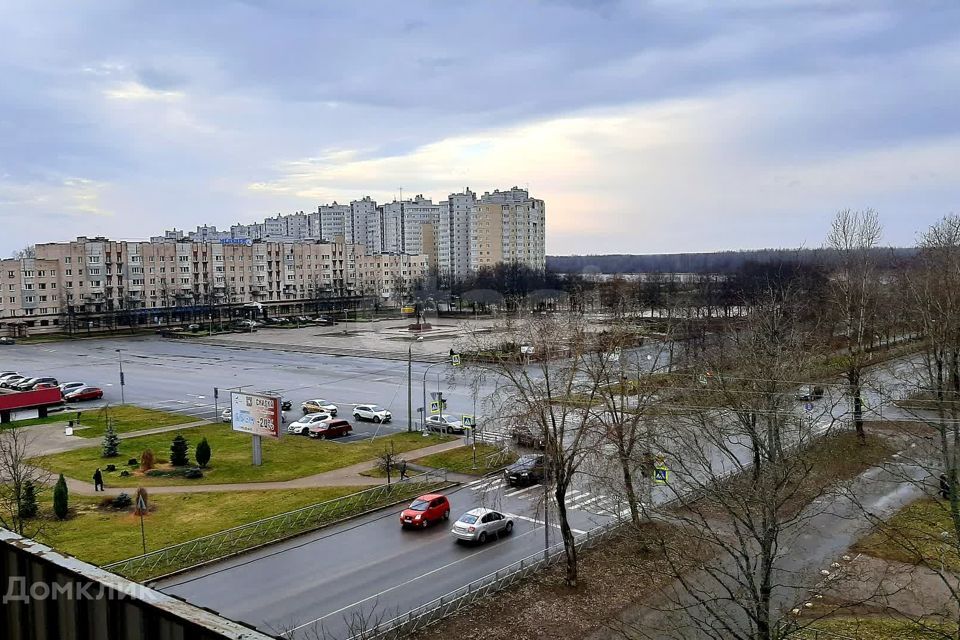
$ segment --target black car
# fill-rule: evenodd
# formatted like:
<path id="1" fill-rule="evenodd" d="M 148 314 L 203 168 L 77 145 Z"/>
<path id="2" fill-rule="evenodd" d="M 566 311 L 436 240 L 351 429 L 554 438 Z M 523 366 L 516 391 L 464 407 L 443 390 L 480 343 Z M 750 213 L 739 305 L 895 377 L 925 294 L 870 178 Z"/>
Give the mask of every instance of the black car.
<path id="1" fill-rule="evenodd" d="M 59 384 L 56 378 L 50 377 L 34 377 L 21 381 L 12 387 L 14 390 L 21 391 L 25 391 L 32 390 L 37 385 L 41 383 L 50 383 L 55 386 Z"/>
<path id="2" fill-rule="evenodd" d="M 14 345 L 16 341 L 12 338 L 5 336 L 1 337 L 0 338 L 0 345 Z"/>
<path id="3" fill-rule="evenodd" d="M 513 439 L 518 446 L 542 450 L 546 449 L 546 441 L 540 433 L 536 433 L 531 429 L 523 427 L 518 427 L 513 430 L 512 435 Z"/>
<path id="4" fill-rule="evenodd" d="M 282 400 L 281 403 L 281 410 L 283 411 L 287 411 L 291 410 L 292 406 L 292 405 L 291 401 L 287 400 Z"/>
<path id="5" fill-rule="evenodd" d="M 528 454 L 520 457 L 516 462 L 509 466 L 504 471 L 504 477 L 508 485 L 512 486 L 533 484 L 543 481 L 545 474 L 545 465 L 544 456 L 540 454 Z"/>

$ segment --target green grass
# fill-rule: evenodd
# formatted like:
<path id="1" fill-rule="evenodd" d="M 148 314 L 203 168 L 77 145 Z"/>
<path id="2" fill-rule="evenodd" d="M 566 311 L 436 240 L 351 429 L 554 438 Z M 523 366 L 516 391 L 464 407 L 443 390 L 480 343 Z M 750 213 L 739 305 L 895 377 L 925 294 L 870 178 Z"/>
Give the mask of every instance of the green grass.
<path id="1" fill-rule="evenodd" d="M 105 485 L 118 487 L 282 481 L 317 474 L 373 459 L 386 448 L 392 446 L 397 453 L 427 447 L 453 438 L 438 435 L 423 437 L 419 432 L 394 434 L 375 439 L 342 444 L 334 441 L 318 441 L 299 436 L 286 436 L 278 440 L 264 438 L 262 442 L 263 464 L 259 468 L 251 465 L 251 439 L 249 435 L 233 432 L 228 425 L 211 424 L 180 431 L 189 442 L 189 459 L 194 460 L 194 447 L 205 436 L 212 450 L 212 457 L 202 479 L 188 480 L 181 477 L 146 477 L 136 471 L 126 478 L 118 476 L 128 458 L 139 458 L 142 451 L 149 448 L 159 460 L 169 460 L 171 441 L 178 432 L 174 431 L 122 440 L 118 458 L 102 459 L 100 445 L 39 458 L 39 464 L 52 471 L 89 482 L 95 469 L 110 463 L 117 464 L 117 472 L 104 472 Z"/>
<path id="2" fill-rule="evenodd" d="M 931 640 L 944 638 L 947 631 L 956 634 L 956 624 L 937 621 L 928 621 L 921 626 L 913 622 L 889 617 L 863 617 L 841 616 L 816 621 L 797 635 L 798 640 L 838 640 L 842 639 L 857 640 Z M 826 637 L 825 633 L 834 634 Z"/>
<path id="3" fill-rule="evenodd" d="M 438 469 L 442 468 L 452 472 L 476 475 L 481 475 L 504 467 L 518 459 L 516 453 L 510 452 L 502 456 L 497 454 L 503 449 L 488 444 L 478 443 L 476 447 L 476 456 L 477 468 L 473 466 L 474 457 L 472 446 L 466 446 L 422 457 L 411 461 L 415 464 Z"/>
<path id="4" fill-rule="evenodd" d="M 855 544 L 855 550 L 875 557 L 912 564 L 926 564 L 937 569 L 944 567 L 955 572 L 960 572 L 960 556 L 950 542 L 941 538 L 941 532 L 953 530 L 947 501 L 925 498 L 911 503 L 899 511 L 885 523 Z"/>
<path id="5" fill-rule="evenodd" d="M 144 519 L 148 552 L 266 517 L 342 496 L 358 491 L 357 487 L 327 487 L 305 489 L 272 491 L 267 494 L 255 491 L 155 495 L 149 498 L 151 512 Z M 100 498 L 71 497 L 71 506 L 76 514 L 62 523 L 51 523 L 51 527 L 40 536 L 41 541 L 87 562 L 103 564 L 121 560 L 141 554 L 140 519 L 131 512 L 97 508 Z"/>
<path id="6" fill-rule="evenodd" d="M 82 428 L 74 430 L 75 435 L 87 438 L 95 438 L 100 437 L 105 433 L 107 415 L 113 421 L 117 433 L 124 433 L 189 423 L 198 421 L 197 417 L 139 407 L 132 405 L 120 405 L 98 410 L 93 410 L 82 413 L 80 424 Z"/>

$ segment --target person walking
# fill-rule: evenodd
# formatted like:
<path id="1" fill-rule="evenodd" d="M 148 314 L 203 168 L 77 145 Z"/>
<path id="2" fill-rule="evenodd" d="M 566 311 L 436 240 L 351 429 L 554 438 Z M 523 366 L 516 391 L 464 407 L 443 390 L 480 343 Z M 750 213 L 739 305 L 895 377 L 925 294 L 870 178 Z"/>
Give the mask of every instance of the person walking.
<path id="1" fill-rule="evenodd" d="M 94 483 L 95 487 L 95 491 L 104 491 L 103 478 L 102 473 L 100 468 L 97 468 L 93 476 Z"/>
<path id="2" fill-rule="evenodd" d="M 400 464 L 399 462 L 400 480 L 407 479 L 407 464 L 405 460 L 401 459 Z"/>
<path id="3" fill-rule="evenodd" d="M 946 474 L 940 474 L 939 479 L 939 493 L 941 498 L 945 500 L 949 500 L 950 496 L 950 487 L 948 479 Z"/>

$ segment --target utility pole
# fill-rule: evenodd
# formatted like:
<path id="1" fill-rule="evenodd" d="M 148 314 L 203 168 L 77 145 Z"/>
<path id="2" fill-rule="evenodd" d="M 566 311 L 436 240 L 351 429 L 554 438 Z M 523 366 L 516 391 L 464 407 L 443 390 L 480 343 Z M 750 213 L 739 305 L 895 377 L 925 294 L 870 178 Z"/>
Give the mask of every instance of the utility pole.
<path id="1" fill-rule="evenodd" d="M 124 389 L 125 383 L 125 379 L 122 367 L 122 349 L 115 349 L 118 354 L 119 372 L 120 383 L 121 397 L 121 404 L 125 404 Z"/>
<path id="2" fill-rule="evenodd" d="M 412 432 L 412 354 L 412 343 L 408 345 L 407 389 L 408 400 L 407 404 L 408 432 Z"/>

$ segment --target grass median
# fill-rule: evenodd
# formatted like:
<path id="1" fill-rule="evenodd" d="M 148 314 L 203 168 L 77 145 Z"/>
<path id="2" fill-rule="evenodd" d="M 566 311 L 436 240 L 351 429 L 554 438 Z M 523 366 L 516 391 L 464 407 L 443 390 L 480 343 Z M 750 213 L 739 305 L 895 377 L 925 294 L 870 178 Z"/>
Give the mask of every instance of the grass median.
<path id="1" fill-rule="evenodd" d="M 2 425 L 6 427 L 17 427 L 61 423 L 65 424 L 69 421 L 75 421 L 75 436 L 90 438 L 100 437 L 105 433 L 107 417 L 113 420 L 116 431 L 120 434 L 161 427 L 197 422 L 198 418 L 190 416 L 140 407 L 133 405 L 119 405 L 106 408 L 58 412 L 43 418 L 28 419 Z M 78 423 L 77 413 L 81 415 Z"/>
<path id="2" fill-rule="evenodd" d="M 960 555 L 947 538 L 941 537 L 942 532 L 952 530 L 951 515 L 947 501 L 924 498 L 916 501 L 904 507 L 885 523 L 854 545 L 854 550 L 878 558 L 912 564 L 926 564 L 938 570 L 942 568 L 960 573 Z"/>
<path id="3" fill-rule="evenodd" d="M 915 622 L 882 615 L 874 616 L 841 616 L 815 621 L 808 627 L 797 633 L 795 637 L 800 640 L 930 640 L 956 637 L 957 624 L 932 620 L 926 621 L 921 625 Z"/>
<path id="4" fill-rule="evenodd" d="M 89 481 L 96 468 L 104 469 L 108 463 L 116 465 L 116 471 L 104 472 L 104 482 L 109 487 L 125 487 L 191 484 L 223 484 L 282 481 L 318 474 L 373 459 L 391 446 L 399 454 L 453 439 L 446 436 L 432 435 L 424 438 L 419 432 L 393 434 L 375 439 L 344 443 L 328 440 L 319 441 L 300 436 L 285 436 L 278 440 L 267 438 L 262 439 L 263 464 L 257 468 L 251 464 L 251 436 L 231 431 L 229 425 L 212 424 L 121 440 L 119 457 L 103 459 L 99 445 L 35 459 L 40 466 L 73 478 Z M 202 478 L 190 480 L 184 478 L 180 470 L 171 469 L 165 461 L 169 459 L 171 442 L 178 432 L 188 440 L 188 456 L 192 464 L 195 459 L 195 446 L 205 437 L 213 453 Z M 136 466 L 127 466 L 128 459 L 138 458 L 145 449 L 152 450 L 159 462 L 157 469 L 144 475 Z M 129 476 L 120 476 L 123 470 L 128 470 Z"/>
<path id="5" fill-rule="evenodd" d="M 411 460 L 414 464 L 437 469 L 445 469 L 452 472 L 475 475 L 482 475 L 502 468 L 514 462 L 517 458 L 516 453 L 489 444 L 477 443 L 476 448 L 476 466 L 474 466 L 474 451 L 471 445 L 461 447 Z"/>

